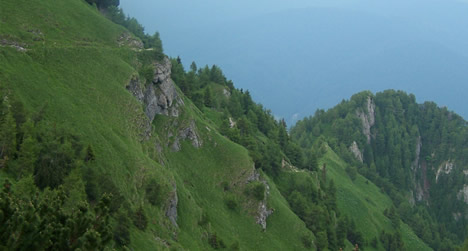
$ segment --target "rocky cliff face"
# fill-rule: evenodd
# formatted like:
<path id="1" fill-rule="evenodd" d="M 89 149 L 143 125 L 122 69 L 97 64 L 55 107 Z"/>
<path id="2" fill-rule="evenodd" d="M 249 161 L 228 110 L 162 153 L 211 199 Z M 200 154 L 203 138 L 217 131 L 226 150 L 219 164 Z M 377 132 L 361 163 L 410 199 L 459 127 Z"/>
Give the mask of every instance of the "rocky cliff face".
<path id="1" fill-rule="evenodd" d="M 349 148 L 349 149 L 353 155 L 354 155 L 356 159 L 362 163 L 363 163 L 363 155 L 358 146 L 356 142 L 357 141 L 353 141 L 352 145 Z"/>
<path id="2" fill-rule="evenodd" d="M 362 120 L 363 133 L 367 138 L 367 143 L 370 144 L 371 138 L 371 130 L 370 132 L 371 127 L 375 124 L 375 104 L 370 96 L 369 98 L 368 96 L 367 102 L 366 111 L 360 110 L 356 111 L 356 115 Z"/>
<path id="3" fill-rule="evenodd" d="M 421 136 L 418 136 L 416 144 L 415 155 L 416 156 L 414 161 L 413 162 L 411 166 L 412 170 L 414 170 L 420 167 L 420 157 L 422 145 Z"/>
<path id="4" fill-rule="evenodd" d="M 154 69 L 154 74 L 151 83 L 143 84 L 138 76 L 133 76 L 126 88 L 143 106 L 143 110 L 146 116 L 143 127 L 145 132 L 144 139 L 148 140 L 151 136 L 152 128 L 151 124 L 156 115 L 161 115 L 173 117 L 178 117 L 180 112 L 180 108 L 185 104 L 177 92 L 175 84 L 171 78 L 171 61 L 166 57 L 160 62 L 153 63 Z M 180 130 L 172 148 L 177 151 L 180 150 L 180 140 L 187 139 L 192 140 L 194 146 L 201 147 L 201 141 L 196 131 L 195 121 L 191 121 L 190 125 L 186 128 Z M 178 203 L 177 188 L 175 183 L 173 183 L 173 188 L 166 204 L 165 213 L 174 227 L 178 228 L 177 219 L 178 215 L 177 211 Z M 163 153 L 162 142 L 156 139 L 155 148 L 160 155 Z M 127 43 L 130 41 L 127 37 L 123 36 L 122 40 Z M 164 166 L 164 158 L 160 157 L 160 163 Z"/>
<path id="5" fill-rule="evenodd" d="M 420 160 L 420 156 L 422 144 L 421 137 L 420 135 L 417 139 L 415 151 L 415 158 L 411 165 L 411 168 L 413 172 L 412 178 L 413 180 L 413 188 L 410 192 L 410 197 L 409 202 L 411 205 L 415 205 L 416 201 L 421 202 L 424 198 L 424 192 L 420 183 L 424 181 L 416 180 L 417 175 L 422 176 L 422 170 Z"/>
<path id="6" fill-rule="evenodd" d="M 267 182 L 262 177 L 261 179 L 260 173 L 258 173 L 254 168 L 252 175 L 248 177 L 246 182 L 248 183 L 256 181 L 259 181 L 263 183 L 265 187 L 265 193 L 264 198 L 262 201 L 258 202 L 258 207 L 255 218 L 257 224 L 261 225 L 263 230 L 265 231 L 267 226 L 267 222 L 266 221 L 268 217 L 272 214 L 274 210 L 272 209 L 268 209 L 267 204 L 267 199 L 270 192 L 270 188 Z"/>
<path id="7" fill-rule="evenodd" d="M 154 63 L 154 74 L 152 82 L 145 87 L 140 81 L 138 77 L 133 77 L 126 88 L 144 105 L 144 111 L 151 123 L 153 121 L 155 116 L 159 114 L 162 115 L 177 117 L 179 114 L 179 107 L 185 103 L 183 101 L 179 96 L 176 89 L 175 84 L 170 77 L 171 73 L 171 61 L 166 57 L 160 62 Z"/>
<path id="8" fill-rule="evenodd" d="M 449 160 L 441 164 L 438 168 L 436 175 L 436 183 L 438 182 L 440 175 L 444 174 L 447 175 L 451 173 L 454 167 L 454 163 Z"/>

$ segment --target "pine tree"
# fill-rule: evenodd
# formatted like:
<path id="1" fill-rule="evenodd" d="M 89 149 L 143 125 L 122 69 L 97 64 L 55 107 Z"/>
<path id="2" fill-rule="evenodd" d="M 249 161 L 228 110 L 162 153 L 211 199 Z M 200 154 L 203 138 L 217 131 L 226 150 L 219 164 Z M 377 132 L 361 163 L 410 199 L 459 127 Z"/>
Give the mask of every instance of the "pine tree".
<path id="1" fill-rule="evenodd" d="M 197 72 L 197 68 L 198 70 L 196 63 L 194 62 L 192 62 L 190 66 L 191 71 L 193 72 Z"/>
<path id="2" fill-rule="evenodd" d="M 204 95 L 204 105 L 207 107 L 211 107 L 209 108 L 213 107 L 213 99 L 211 90 L 208 86 L 205 90 Z"/>
<path id="3" fill-rule="evenodd" d="M 316 234 L 316 242 L 317 250 L 327 250 L 328 246 L 328 244 L 327 233 L 325 231 L 321 231 Z"/>
<path id="4" fill-rule="evenodd" d="M 147 218 L 144 211 L 142 207 L 140 206 L 135 213 L 133 218 L 133 222 L 135 226 L 139 229 L 143 231 L 146 229 L 147 225 Z"/>
<path id="5" fill-rule="evenodd" d="M 7 179 L 0 194 L 0 240 L 0 250 L 102 250 L 108 244 L 111 239 L 109 221 L 109 211 L 108 206 L 110 202 L 110 197 L 105 195 L 93 210 L 89 210 L 89 205 L 85 202 L 77 202 L 78 207 L 71 213 L 63 211 L 63 205 L 67 199 L 66 194 L 62 188 L 55 190 L 47 190 L 43 193 L 39 195 L 37 190 L 31 198 L 20 197 L 12 191 L 12 186 Z"/>
<path id="6" fill-rule="evenodd" d="M 22 128 L 24 132 L 23 138 L 17 160 L 15 164 L 16 168 L 15 169 L 17 177 L 20 178 L 26 175 L 33 173 L 36 161 L 37 161 L 39 149 L 38 144 L 33 131 L 34 130 L 32 121 L 27 121 Z"/>
<path id="7" fill-rule="evenodd" d="M 318 162 L 316 154 L 314 152 L 310 151 L 308 154 L 307 160 L 305 164 L 305 168 L 311 171 L 317 171 L 318 169 Z"/>

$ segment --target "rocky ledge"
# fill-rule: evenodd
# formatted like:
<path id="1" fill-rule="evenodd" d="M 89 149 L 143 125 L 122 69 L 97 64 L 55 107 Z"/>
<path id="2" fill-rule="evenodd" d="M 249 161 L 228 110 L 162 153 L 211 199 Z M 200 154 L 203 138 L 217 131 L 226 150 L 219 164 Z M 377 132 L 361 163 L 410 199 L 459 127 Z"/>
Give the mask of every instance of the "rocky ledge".
<path id="1" fill-rule="evenodd" d="M 144 105 L 144 111 L 151 123 L 153 121 L 155 116 L 159 114 L 162 115 L 177 117 L 179 114 L 179 106 L 184 105 L 183 101 L 179 96 L 176 89 L 175 84 L 170 77 L 171 75 L 171 61 L 166 57 L 160 62 L 154 63 L 154 74 L 152 82 L 145 87 L 137 77 L 132 78 L 126 88 Z"/>

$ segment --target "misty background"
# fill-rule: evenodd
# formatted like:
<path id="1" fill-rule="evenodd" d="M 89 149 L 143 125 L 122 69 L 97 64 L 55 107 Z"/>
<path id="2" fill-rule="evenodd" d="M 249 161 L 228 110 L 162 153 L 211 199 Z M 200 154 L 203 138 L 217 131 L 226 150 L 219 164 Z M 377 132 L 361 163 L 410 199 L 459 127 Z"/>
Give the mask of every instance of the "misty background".
<path id="1" fill-rule="evenodd" d="M 468 119 L 468 108 L 465 99 L 468 95 L 468 1 L 442 0 L 350 1 L 331 0 L 319 1 L 239 0 L 235 1 L 225 0 L 121 0 L 121 6 L 126 14 L 137 18 L 149 34 L 159 31 L 162 39 L 165 53 L 172 57 L 180 56 L 186 69 L 193 60 L 200 67 L 215 64 L 221 67 L 228 78 L 233 80 L 236 87 L 249 90 L 256 101 L 261 103 L 276 116 L 285 118 L 289 125 L 302 118 L 313 114 L 316 109 L 328 109 L 362 90 L 381 91 L 388 89 L 399 89 L 416 95 L 418 102 L 434 101 Z"/>

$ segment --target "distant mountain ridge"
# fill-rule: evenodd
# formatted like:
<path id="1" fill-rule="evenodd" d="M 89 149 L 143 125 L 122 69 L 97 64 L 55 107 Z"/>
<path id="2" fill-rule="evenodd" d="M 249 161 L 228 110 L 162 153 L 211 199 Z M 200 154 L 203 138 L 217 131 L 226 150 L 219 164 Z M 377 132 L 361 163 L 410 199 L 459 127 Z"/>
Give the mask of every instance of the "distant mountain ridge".
<path id="1" fill-rule="evenodd" d="M 456 114 L 431 102 L 417 103 L 414 95 L 392 90 L 377 93 L 363 92 L 354 95 L 348 100 L 327 111 L 317 111 L 315 115 L 298 122 L 292 129 L 291 135 L 303 147 L 309 147 L 318 140 L 325 140 L 349 165 L 357 167 L 359 172 L 371 180 L 391 197 L 398 213 L 405 223 L 409 224 L 422 239 L 436 250 L 445 250 L 450 243 L 463 241 L 467 235 L 465 231 L 468 214 L 468 202 L 465 197 L 468 179 L 466 175 L 468 168 L 468 123 Z M 440 230 L 441 225 L 444 230 Z"/>
<path id="2" fill-rule="evenodd" d="M 440 26 L 428 24 L 426 19 L 413 19 L 382 17 L 367 12 L 328 8 L 311 8 L 303 10 L 291 10 L 248 19 L 230 21 L 217 25 L 201 28 L 194 27 L 178 34 L 165 35 L 171 43 L 167 47 L 168 53 L 181 56 L 187 65 L 194 59 L 200 63 L 215 63 L 221 66 L 229 77 L 245 89 L 249 89 L 254 97 L 269 107 L 280 117 L 284 117 L 290 125 L 294 123 L 293 116 L 299 118 L 312 114 L 318 108 L 329 108 L 343 99 L 365 88 L 375 92 L 387 89 L 401 89 L 415 94 L 419 101 L 433 100 L 448 107 L 464 117 L 468 117 L 468 113 L 460 97 L 467 94 L 461 89 L 468 79 L 465 69 L 468 55 L 461 44 L 468 37 L 466 32 L 459 29 L 467 20 L 460 20 L 459 26 L 454 24 L 452 19 L 441 22 Z M 277 88 L 268 88 L 272 84 Z M 276 100 L 283 100 L 280 105 Z M 455 99 L 452 95 L 460 95 Z"/>

